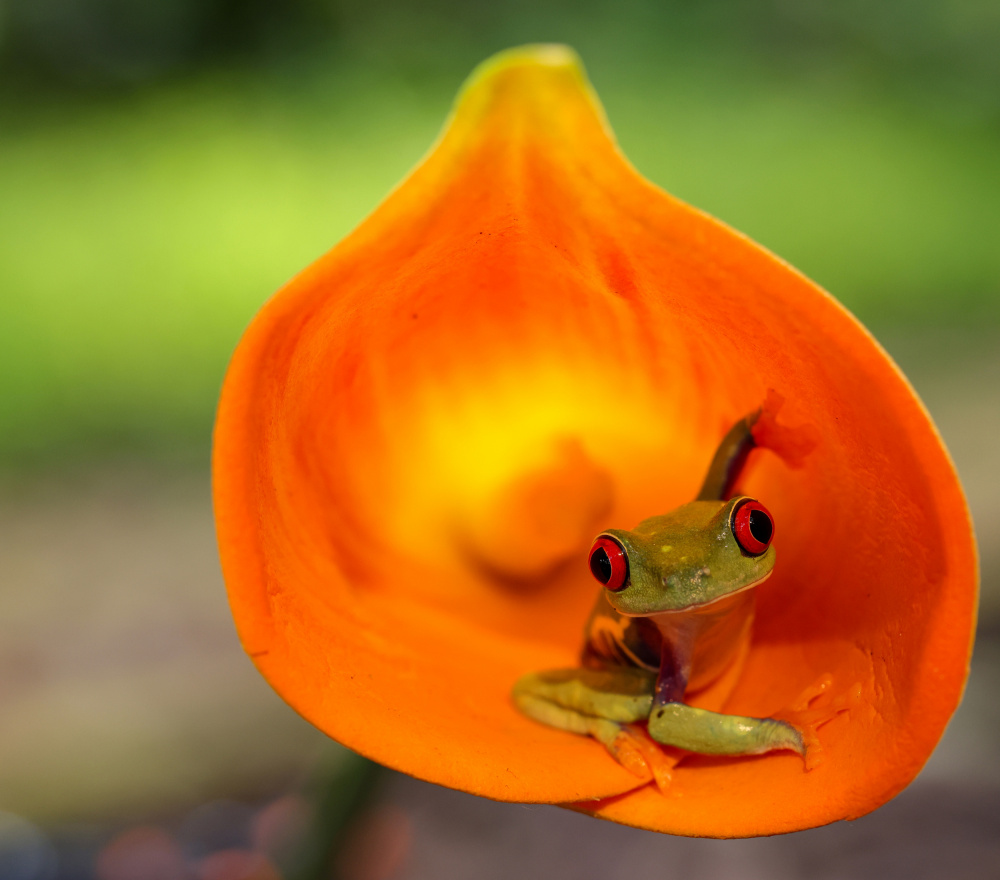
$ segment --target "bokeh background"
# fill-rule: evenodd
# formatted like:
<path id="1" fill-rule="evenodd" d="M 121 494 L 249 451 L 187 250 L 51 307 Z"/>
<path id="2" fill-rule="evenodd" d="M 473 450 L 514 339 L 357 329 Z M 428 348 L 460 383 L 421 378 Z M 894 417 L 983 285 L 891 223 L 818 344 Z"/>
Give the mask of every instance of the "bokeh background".
<path id="1" fill-rule="evenodd" d="M 991 877 L 1000 875 L 1000 159 L 1000 7 L 994 0 L 700 0 L 511 0 L 285 0 L 0 0 L 0 880 L 272 880 L 276 878 L 571 877 L 578 878 Z M 493 804 L 375 769 L 323 738 L 274 696 L 239 650 L 218 571 L 209 501 L 208 464 L 212 415 L 225 364 L 244 326 L 271 292 L 346 234 L 427 151 L 465 74 L 488 54 L 513 44 L 564 41 L 580 51 L 625 152 L 646 176 L 760 241 L 829 289 L 873 330 L 920 391 L 951 449 L 969 496 L 982 552 L 984 603 L 967 698 L 923 775 L 895 801 L 865 819 L 780 838 L 737 842 L 683 840 L 620 828 L 548 807 Z"/>

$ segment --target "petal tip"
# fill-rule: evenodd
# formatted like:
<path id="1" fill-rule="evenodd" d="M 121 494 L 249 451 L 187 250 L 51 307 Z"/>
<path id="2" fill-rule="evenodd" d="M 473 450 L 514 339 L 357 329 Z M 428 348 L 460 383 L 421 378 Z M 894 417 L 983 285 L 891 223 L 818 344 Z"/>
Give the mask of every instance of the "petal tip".
<path id="1" fill-rule="evenodd" d="M 505 143 L 517 138 L 517 133 L 528 130 L 573 143 L 585 142 L 603 155 L 606 146 L 615 142 L 600 102 L 590 83 L 581 60 L 573 48 L 560 44 L 531 44 L 504 50 L 482 62 L 467 78 L 456 99 L 450 119 L 444 130 L 445 138 L 461 133 L 452 143 L 485 141 L 492 135 Z"/>
<path id="2" fill-rule="evenodd" d="M 591 91 L 582 61 L 573 49 L 563 44 L 531 44 L 503 50 L 483 61 L 472 71 L 459 92 L 455 104 L 457 110 L 512 92 L 523 98 L 532 93 L 554 91 L 565 96 L 570 92 L 586 92 L 590 97 Z"/>
<path id="3" fill-rule="evenodd" d="M 517 68 L 526 68 L 571 70 L 582 74 L 583 66 L 578 54 L 569 46 L 556 43 L 541 43 L 524 45 L 503 50 L 486 59 L 477 66 L 468 77 L 466 88 L 498 75 Z"/>

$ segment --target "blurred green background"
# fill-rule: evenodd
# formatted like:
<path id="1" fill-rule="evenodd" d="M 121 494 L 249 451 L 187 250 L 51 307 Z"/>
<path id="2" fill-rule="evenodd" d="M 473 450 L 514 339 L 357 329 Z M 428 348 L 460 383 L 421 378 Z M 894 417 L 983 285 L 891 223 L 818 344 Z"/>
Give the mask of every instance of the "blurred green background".
<path id="1" fill-rule="evenodd" d="M 627 156 L 653 181 L 744 231 L 819 281 L 876 330 L 901 325 L 997 327 L 1000 317 L 1000 6 L 993 0 L 850 2 L 698 2 L 429 2 L 339 0 L 4 0 L 0 5 L 0 377 L 0 463 L 20 467 L 122 452 L 202 460 L 221 373 L 240 331 L 267 296 L 351 229 L 425 152 L 441 125 L 458 85 L 474 64 L 497 49 L 527 41 L 567 41 L 581 53 Z"/>
<path id="2" fill-rule="evenodd" d="M 1000 4 L 993 0 L 664 0 L 429 0 L 0 0 L 0 878 L 18 880 L 121 880 L 157 878 L 223 880 L 325 877 L 658 877 L 671 864 L 685 877 L 978 877 L 1000 858 L 1000 492 Z M 374 789 L 365 769 L 294 715 L 261 681 L 240 650 L 225 603 L 212 532 L 207 470 L 212 416 L 225 365 L 245 325 L 268 296 L 347 233 L 424 154 L 439 130 L 462 79 L 485 56 L 514 44 L 565 41 L 581 54 L 625 153 L 648 178 L 753 237 L 821 283 L 869 325 L 909 375 L 942 429 L 968 491 L 982 549 L 985 592 L 979 642 L 967 700 L 925 773 L 904 795 L 866 820 L 776 840 L 727 845 L 646 835 L 558 811 L 505 808 L 389 775 Z M 210 860 L 225 850 L 267 863 L 222 870 Z M 315 842 L 335 840 L 347 854 L 331 869 Z M 277 827 L 313 865 L 281 855 Z"/>

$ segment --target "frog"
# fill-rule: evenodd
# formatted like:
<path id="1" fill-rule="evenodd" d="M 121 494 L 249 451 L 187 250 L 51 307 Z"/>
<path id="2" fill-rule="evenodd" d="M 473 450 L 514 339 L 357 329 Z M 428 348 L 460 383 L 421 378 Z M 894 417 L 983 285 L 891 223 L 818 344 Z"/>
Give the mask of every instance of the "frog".
<path id="1" fill-rule="evenodd" d="M 758 443 L 753 430 L 765 409 L 760 407 L 737 421 L 720 441 L 695 499 L 665 514 L 649 517 L 630 530 L 609 528 L 596 537 L 588 556 L 589 570 L 601 587 L 586 626 L 579 667 L 526 674 L 515 683 L 511 694 L 516 708 L 531 719 L 562 730 L 594 737 L 621 764 L 638 776 L 650 777 L 666 792 L 675 766 L 688 753 L 735 758 L 785 750 L 803 757 L 807 771 L 822 760 L 816 729 L 850 706 L 844 698 L 814 708 L 815 699 L 831 689 L 832 677 L 821 676 L 787 709 L 769 718 L 735 715 L 688 704 L 685 697 L 733 687 L 749 651 L 757 589 L 773 574 L 776 558 L 774 517 L 760 500 L 733 491 Z"/>

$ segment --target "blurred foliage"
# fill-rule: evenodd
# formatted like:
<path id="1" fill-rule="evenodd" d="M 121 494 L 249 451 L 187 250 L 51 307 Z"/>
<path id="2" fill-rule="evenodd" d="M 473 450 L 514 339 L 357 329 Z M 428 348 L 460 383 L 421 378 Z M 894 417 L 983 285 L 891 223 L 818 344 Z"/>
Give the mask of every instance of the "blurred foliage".
<path id="1" fill-rule="evenodd" d="M 991 0 L 769 0 L 748 3 L 737 0 L 459 0 L 231 0 L 0 0 L 0 56 L 11 71 L 70 84 L 103 84 L 146 81 L 232 56 L 253 60 L 293 52 L 318 42 L 341 54 L 392 55 L 403 62 L 458 61 L 463 69 L 472 57 L 518 42 L 546 40 L 627 44 L 631 50 L 658 52 L 675 44 L 725 42 L 746 47 L 780 68 L 843 64 L 897 78 L 936 95 L 961 93 L 996 113 L 1000 104 L 1000 5 Z"/>
<path id="2" fill-rule="evenodd" d="M 141 82 L 163 77 L 192 66 L 230 56 L 258 57 L 289 47 L 299 48 L 310 33 L 324 34 L 335 18 L 333 5 L 319 0 L 285 0 L 281 4 L 262 0 L 3 0 L 0 7 L 4 14 L 1 48 L 8 69 L 30 80 L 46 80 L 64 85 L 91 86 Z"/>
<path id="3" fill-rule="evenodd" d="M 791 0 L 675 2 L 590 0 L 487 2 L 483 0 L 287 0 L 0 0 L 0 466 L 20 467 L 125 451 L 204 461 L 218 384 L 241 329 L 269 294 L 350 230 L 426 151 L 463 76 L 489 52 L 527 41 L 566 41 L 580 50 L 628 157 L 651 179 L 756 238 L 830 289 L 862 318 L 877 325 L 931 322 L 1000 327 L 1000 5 L 993 0 L 883 0 Z"/>

